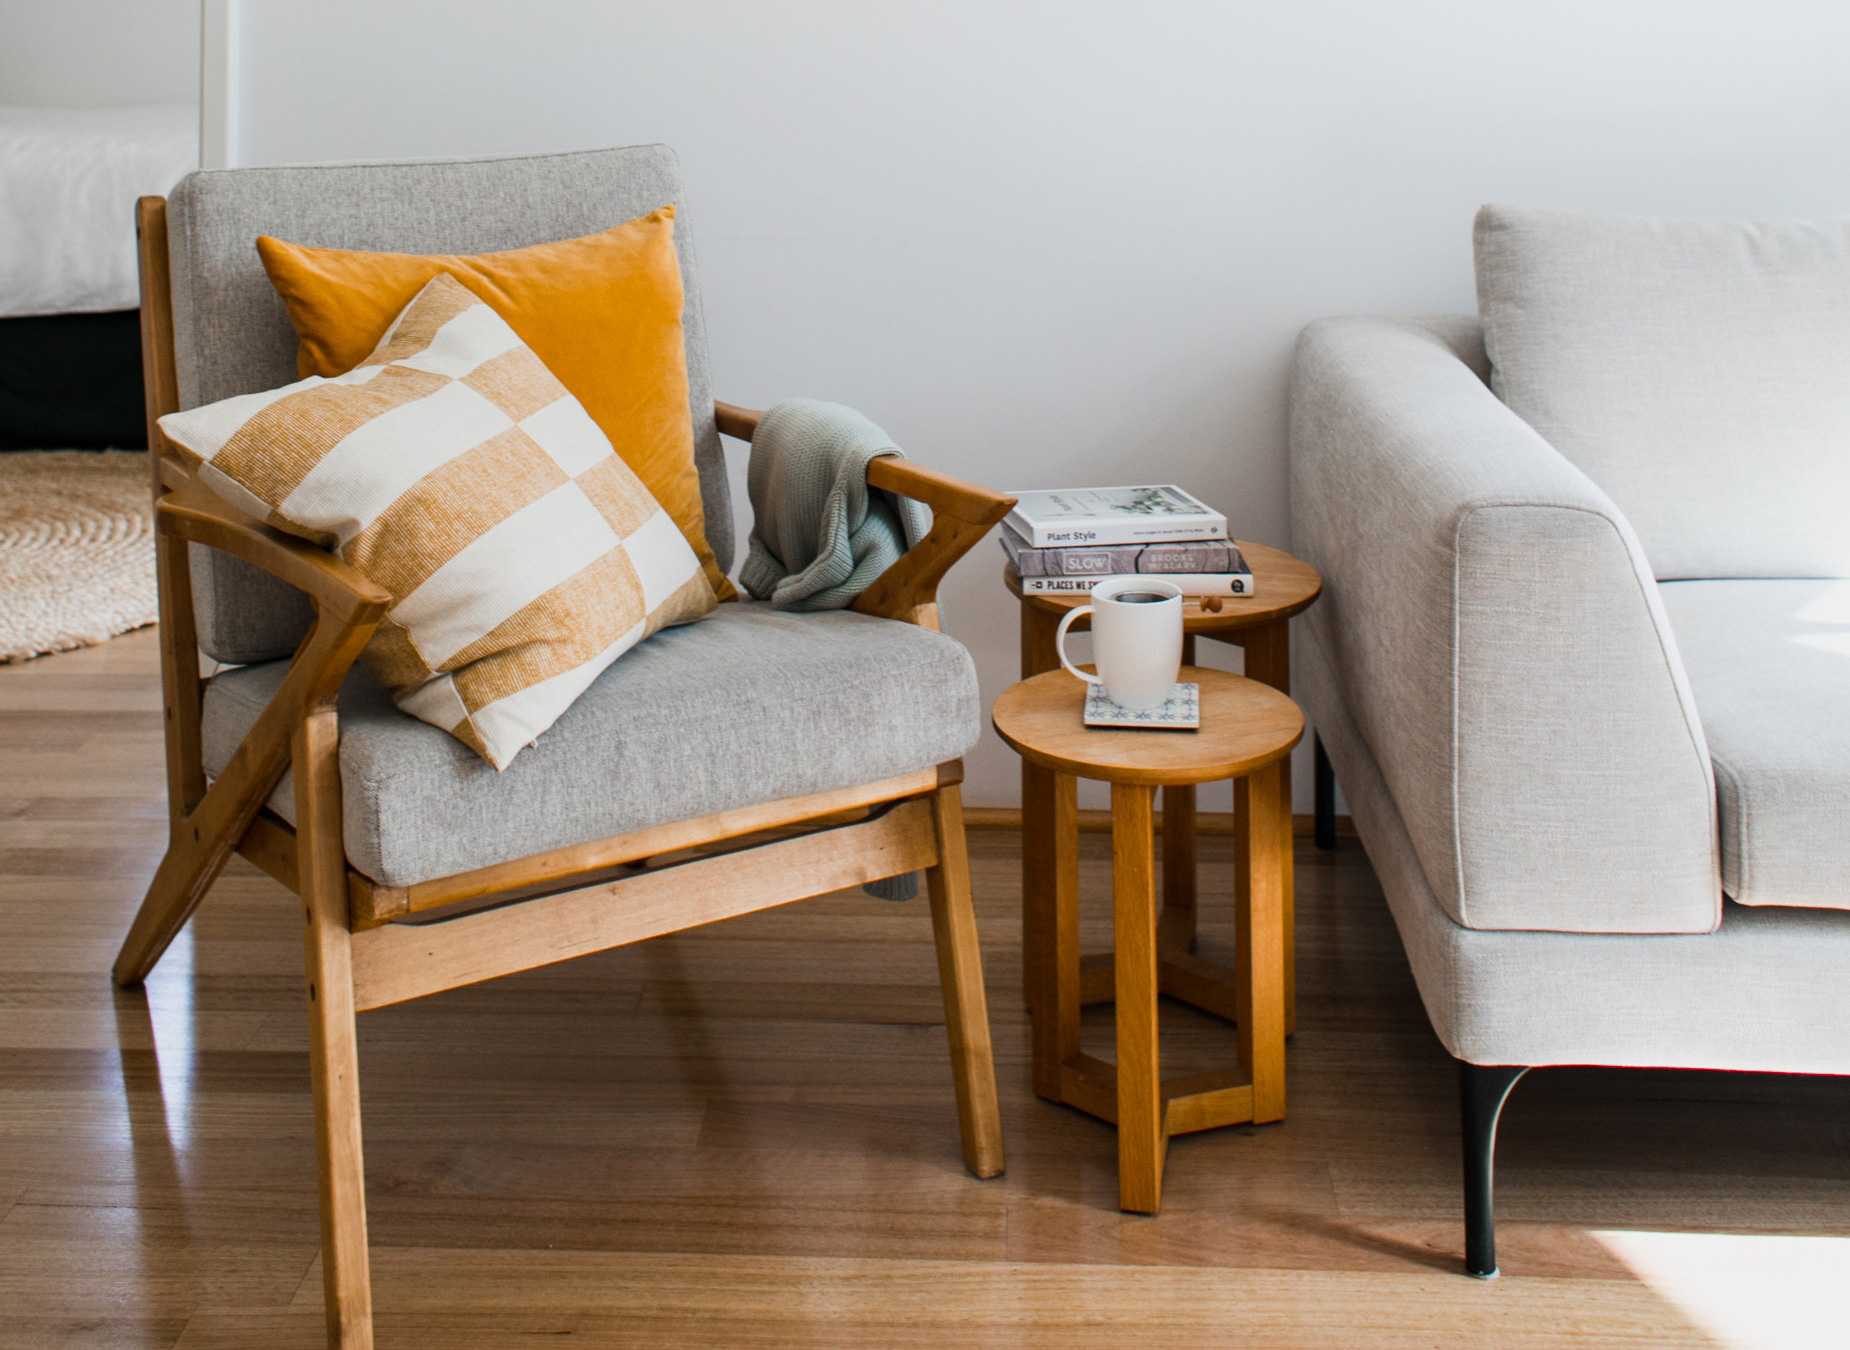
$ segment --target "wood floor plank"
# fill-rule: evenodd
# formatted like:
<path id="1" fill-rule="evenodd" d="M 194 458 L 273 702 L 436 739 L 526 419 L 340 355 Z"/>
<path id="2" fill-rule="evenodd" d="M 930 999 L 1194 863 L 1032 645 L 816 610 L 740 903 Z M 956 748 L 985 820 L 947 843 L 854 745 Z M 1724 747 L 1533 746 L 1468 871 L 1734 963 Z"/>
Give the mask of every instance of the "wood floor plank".
<path id="1" fill-rule="evenodd" d="M 1170 1149 L 1160 1218 L 1118 1213 L 1115 1132 L 1092 1117 L 1033 1098 L 1020 978 L 1020 861 L 1014 836 L 990 829 L 969 836 L 1010 1171 L 980 1184 L 962 1169 L 927 909 L 845 893 L 362 1016 L 360 1058 L 380 1346 L 455 1350 L 560 1341 L 595 1347 L 1143 1346 L 1632 1347 L 1736 1345 L 1693 1317 L 1686 1291 L 1642 1279 L 1600 1234 L 1647 1229 L 1725 1242 L 1761 1235 L 1850 1237 L 1849 1083 L 1838 1079 L 1554 1069 L 1525 1079 L 1505 1116 L 1498 1171 L 1503 1279 L 1489 1286 L 1459 1276 L 1456 1090 L 1361 847 L 1298 852 L 1299 1033 L 1288 1043 L 1289 1119 L 1179 1137 Z M 0 1262 L 0 1346 L 213 1350 L 323 1344 L 298 913 L 274 882 L 235 859 L 144 994 L 115 993 L 107 969 L 165 839 L 154 635 L 0 669 Z M 1164 1002 L 1161 1057 L 1179 1073 L 1226 1064 L 1235 1040 L 1226 1022 Z M 1200 949 L 1224 962 L 1233 942 L 1230 839 L 1201 840 Z M 1082 949 L 1111 943 L 1109 839 L 1086 834 L 1079 845 Z M 1111 1011 L 1084 1015 L 1086 1049 L 1111 1055 Z M 1749 1290 L 1778 1304 L 1778 1280 Z"/>
<path id="2" fill-rule="evenodd" d="M 185 1329 L 186 1319 L 97 1318 L 41 1319 L 0 1314 L 0 1350 L 171 1350 Z"/>
<path id="3" fill-rule="evenodd" d="M 730 1344 L 764 1346 L 1135 1346 L 1168 1345 L 1425 1348 L 1438 1344 L 1536 1348 L 1585 1345 L 1690 1347 L 1710 1343 L 1697 1327 L 1665 1311 L 1647 1289 L 1613 1281 L 1539 1280 L 1481 1283 L 1461 1291 L 1455 1277 L 1350 1271 L 1212 1270 L 1172 1267 L 689 1256 L 428 1251 L 382 1257 L 374 1275 L 384 1305 L 397 1309 L 380 1317 L 381 1342 L 390 1344 L 402 1326 L 406 1345 L 502 1346 L 523 1337 L 570 1336 L 576 1345 Z M 295 1315 L 258 1318 L 197 1317 L 180 1340 L 182 1350 L 228 1345 L 227 1334 L 272 1346 L 310 1345 Z M 296 1315 L 319 1315 L 307 1285 Z"/>
<path id="4" fill-rule="evenodd" d="M 6 1318 L 74 1318 L 88 1315 L 168 1318 L 207 1305 L 275 1305 L 295 1295 L 313 1256 L 313 1244 L 262 1246 L 242 1240 L 208 1245 L 184 1233 L 151 1232 L 141 1212 L 83 1211 L 79 1232 L 41 1233 L 48 1211 L 16 1206 L 0 1233 L 0 1304 Z M 57 1230 L 70 1228 L 72 1211 L 58 1210 Z"/>

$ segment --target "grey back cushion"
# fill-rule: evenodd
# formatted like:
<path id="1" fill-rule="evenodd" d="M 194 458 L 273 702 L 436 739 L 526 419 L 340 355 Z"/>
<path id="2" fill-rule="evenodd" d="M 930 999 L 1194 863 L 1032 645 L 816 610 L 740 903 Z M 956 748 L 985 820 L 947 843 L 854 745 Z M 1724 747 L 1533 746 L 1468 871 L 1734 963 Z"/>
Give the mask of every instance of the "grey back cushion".
<path id="1" fill-rule="evenodd" d="M 1850 222 L 1737 222 L 1588 214 L 1491 205 L 1480 210 L 1475 223 L 1476 280 L 1494 390 L 1504 402 L 1594 480 L 1627 515 L 1658 578 L 1850 577 Z"/>
<path id="2" fill-rule="evenodd" d="M 263 233 L 303 245 L 372 251 L 468 254 L 512 249 L 600 232 L 670 203 L 677 205 L 675 237 L 685 288 L 684 324 L 691 410 L 708 540 L 723 571 L 730 567 L 733 548 L 729 495 L 713 403 L 695 259 L 676 156 L 660 145 L 551 155 L 238 169 L 194 172 L 176 187 L 168 200 L 176 361 L 182 409 L 295 381 L 297 336 L 259 261 L 254 240 Z M 240 561 L 198 547 L 193 550 L 195 602 L 201 646 L 220 661 L 247 664 L 293 653 L 313 616 L 303 595 Z"/>

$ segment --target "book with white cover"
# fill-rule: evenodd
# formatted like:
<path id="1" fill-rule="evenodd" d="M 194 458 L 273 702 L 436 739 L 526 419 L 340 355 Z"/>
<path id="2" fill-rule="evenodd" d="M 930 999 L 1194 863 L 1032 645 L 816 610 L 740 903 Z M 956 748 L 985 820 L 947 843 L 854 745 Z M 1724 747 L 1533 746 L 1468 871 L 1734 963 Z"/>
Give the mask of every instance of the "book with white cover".
<path id="1" fill-rule="evenodd" d="M 1104 545 L 1227 539 L 1227 518 L 1175 485 L 1140 486 L 1022 491 L 1014 494 L 1018 502 L 1004 522 L 1032 547 L 1056 547 L 1083 544 Z"/>
<path id="2" fill-rule="evenodd" d="M 1172 582 L 1186 596 L 1251 597 L 1254 593 L 1254 580 L 1250 573 L 1165 573 L 1161 574 L 1129 574 L 1152 581 Z M 1101 576 L 1046 576 L 1018 578 L 1021 594 L 1026 595 L 1086 595 L 1101 582 L 1118 578 Z"/>

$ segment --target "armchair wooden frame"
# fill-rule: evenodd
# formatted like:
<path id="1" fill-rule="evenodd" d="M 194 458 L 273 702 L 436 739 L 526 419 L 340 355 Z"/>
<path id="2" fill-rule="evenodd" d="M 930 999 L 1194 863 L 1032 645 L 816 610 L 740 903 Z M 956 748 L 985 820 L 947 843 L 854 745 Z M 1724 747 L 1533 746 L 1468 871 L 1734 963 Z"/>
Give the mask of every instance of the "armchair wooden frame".
<path id="1" fill-rule="evenodd" d="M 390 596 L 332 554 L 247 517 L 197 484 L 162 437 L 155 419 L 178 408 L 165 198 L 139 201 L 143 344 L 154 494 L 171 841 L 113 968 L 119 986 L 139 985 L 192 914 L 232 853 L 239 852 L 300 896 L 303 913 L 328 1341 L 344 1350 L 373 1345 L 358 1088 L 356 1013 L 907 872 L 926 871 L 965 1163 L 980 1178 L 1000 1174 L 1004 1162 L 988 1023 L 963 828 L 959 760 L 860 787 L 783 799 L 592 842 L 410 886 L 383 886 L 349 866 L 342 833 L 337 690 L 390 604 Z M 188 561 L 193 543 L 232 553 L 307 593 L 316 616 L 280 688 L 217 778 L 208 785 L 201 748 L 202 694 Z M 922 501 L 934 511 L 932 530 L 856 600 L 855 610 L 937 629 L 936 587 L 948 568 L 1008 512 L 1014 501 L 897 458 L 873 463 L 869 484 Z M 296 809 L 293 827 L 263 806 L 285 771 L 293 766 Z M 716 410 L 722 432 L 749 441 L 762 414 L 720 403 Z"/>

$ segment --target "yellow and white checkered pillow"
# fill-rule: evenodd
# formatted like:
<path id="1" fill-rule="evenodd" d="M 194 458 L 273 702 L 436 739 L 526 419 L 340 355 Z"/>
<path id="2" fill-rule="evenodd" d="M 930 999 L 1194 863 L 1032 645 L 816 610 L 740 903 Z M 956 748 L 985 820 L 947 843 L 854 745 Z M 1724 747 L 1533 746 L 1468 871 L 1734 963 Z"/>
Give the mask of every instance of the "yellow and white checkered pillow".
<path id="1" fill-rule="evenodd" d="M 715 606 L 715 595 L 685 537 L 576 400 L 490 307 L 454 278 L 440 274 L 419 292 L 363 364 L 338 378 L 320 377 L 162 417 L 161 430 L 198 465 L 199 479 L 234 505 L 284 530 L 328 546 L 395 597 L 364 658 L 404 711 L 450 732 L 499 769 L 549 727 L 620 654 L 662 627 L 695 619 Z"/>

